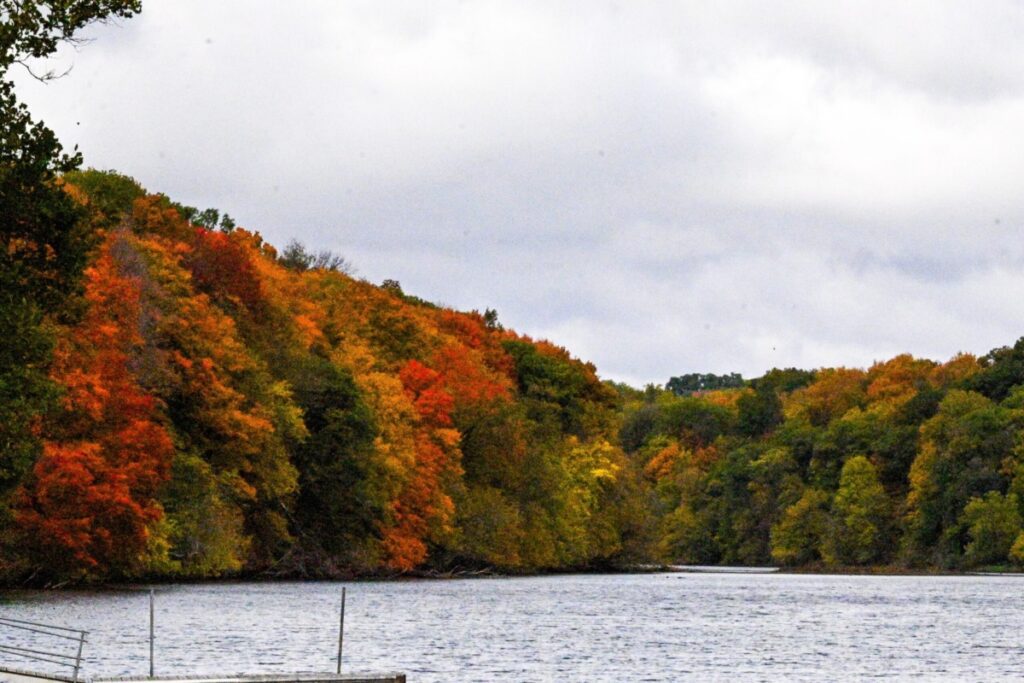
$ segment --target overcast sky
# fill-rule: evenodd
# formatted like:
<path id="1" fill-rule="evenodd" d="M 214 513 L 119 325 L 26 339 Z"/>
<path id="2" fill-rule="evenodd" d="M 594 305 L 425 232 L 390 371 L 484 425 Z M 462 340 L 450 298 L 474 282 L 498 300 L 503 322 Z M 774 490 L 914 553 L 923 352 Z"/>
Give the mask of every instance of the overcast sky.
<path id="1" fill-rule="evenodd" d="M 905 351 L 937 359 L 1011 343 L 1024 333 L 1024 10 L 1019 2 L 576 2 L 399 2 L 146 0 L 141 16 L 90 32 L 97 40 L 63 59 L 75 64 L 71 75 L 46 87 L 20 78 L 19 94 L 69 145 L 78 143 L 89 166 L 117 169 L 185 204 L 221 208 L 280 247 L 293 238 L 343 254 L 367 280 L 398 279 L 406 291 L 459 309 L 496 308 L 502 322 L 532 336 L 549 338 L 597 365 L 602 376 L 639 385 L 694 371 L 761 373 L 772 366 L 863 366 Z"/>

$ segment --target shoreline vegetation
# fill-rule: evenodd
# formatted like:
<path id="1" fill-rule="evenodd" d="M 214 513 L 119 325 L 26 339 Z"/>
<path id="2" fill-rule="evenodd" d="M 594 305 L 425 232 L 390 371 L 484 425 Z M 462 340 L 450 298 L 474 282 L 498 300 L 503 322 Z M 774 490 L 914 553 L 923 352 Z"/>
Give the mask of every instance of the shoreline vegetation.
<path id="1" fill-rule="evenodd" d="M 132 590 L 143 584 L 147 586 L 174 585 L 207 585 L 253 583 L 291 583 L 300 582 L 360 583 L 489 579 L 495 580 L 568 576 L 630 576 L 650 574 L 688 574 L 771 575 L 919 577 L 1001 577 L 1024 578 L 1024 571 L 1017 567 L 1007 566 L 962 570 L 904 567 L 899 565 L 830 567 L 826 566 L 790 567 L 706 566 L 672 565 L 668 564 L 597 569 L 555 569 L 544 571 L 510 573 L 493 568 L 440 570 L 419 570 L 403 573 L 360 575 L 309 578 L 301 577 L 276 577 L 263 574 L 192 578 L 170 577 L 143 577 L 130 581 L 112 581 L 85 583 L 68 581 L 44 586 L 22 585 L 0 585 L 0 591 L 5 592 L 43 588 L 49 590 Z"/>
<path id="2" fill-rule="evenodd" d="M 0 2 L 7 28 L 0 42 L 0 216 L 4 217 L 0 258 L 0 584 L 41 586 L 234 577 L 321 578 L 498 572 L 518 574 L 659 564 L 782 566 L 788 571 L 963 571 L 1024 566 L 1024 338 L 979 357 L 962 353 L 943 363 L 902 354 L 866 368 L 772 369 L 759 378 L 692 373 L 640 389 L 600 379 L 597 368 L 551 342 L 504 328 L 495 310 L 460 312 L 407 293 L 396 279 L 370 284 L 339 254 L 311 251 L 297 241 L 278 248 L 216 209 L 185 206 L 114 171 L 86 170 L 17 99 L 7 73 L 11 66 L 50 56 L 87 24 L 140 12 L 138 0 L 59 3 Z"/>
<path id="3" fill-rule="evenodd" d="M 354 277 L 343 258 L 294 243 L 280 251 L 215 211 L 186 208 L 116 172 L 70 171 L 55 182 L 92 237 L 73 314 L 45 319 L 53 350 L 48 376 L 55 398 L 34 424 L 32 457 L 7 480 L 1 574 L 6 585 L 66 585 L 158 579 L 512 575 L 658 564 L 765 566 L 828 573 L 926 573 L 1020 566 L 1024 558 L 1024 341 L 978 358 L 962 353 L 944 364 L 903 355 L 865 369 L 776 369 L 757 379 L 693 374 L 641 389 L 599 380 L 595 367 L 550 344 L 504 329 L 494 311 L 462 313 L 407 295 L 395 280 L 376 285 Z"/>

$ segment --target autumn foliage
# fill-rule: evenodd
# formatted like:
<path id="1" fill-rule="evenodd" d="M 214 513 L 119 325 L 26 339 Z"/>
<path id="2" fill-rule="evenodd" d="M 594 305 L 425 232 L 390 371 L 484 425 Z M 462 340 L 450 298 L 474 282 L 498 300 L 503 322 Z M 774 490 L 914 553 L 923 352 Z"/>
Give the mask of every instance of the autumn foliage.
<path id="1" fill-rule="evenodd" d="M 156 398 L 142 389 L 131 371 L 140 345 L 140 289 L 138 281 L 121 273 L 108 241 L 86 273 L 86 300 L 89 306 L 85 319 L 60 340 L 53 376 L 66 389 L 62 409 L 49 426 L 42 455 L 16 501 L 15 518 L 24 545 L 39 571 L 56 575 L 104 575 L 132 568 L 145 553 L 151 527 L 163 517 L 156 493 L 168 478 L 173 451 L 171 438 L 158 413 Z"/>
<path id="2" fill-rule="evenodd" d="M 39 418 L 44 450 L 12 498 L 7 574 L 46 581 L 164 576 L 212 576 L 250 572 L 314 576 L 494 565 L 511 571 L 584 565 L 624 554 L 633 525 L 623 492 L 632 482 L 614 445 L 615 398 L 589 367 L 550 343 L 531 341 L 497 325 L 493 314 L 460 313 L 405 295 L 395 283 L 380 288 L 339 270 L 342 260 L 289 248 L 282 256 L 257 234 L 232 225 L 219 230 L 190 222 L 195 212 L 146 192 L 124 176 L 90 171 L 69 176 L 68 193 L 81 206 L 98 245 L 88 264 L 79 318 L 54 325 L 58 344 L 50 375 L 63 394 L 58 414 Z"/>
<path id="3" fill-rule="evenodd" d="M 114 173 L 70 173 L 61 187 L 81 212 L 80 224 L 92 246 L 80 294 L 70 291 L 63 312 L 40 321 L 54 341 L 48 383 L 60 389 L 55 410 L 42 411 L 36 399 L 2 407 L 42 445 L 8 450 L 0 462 L 0 554 L 4 580 L 44 583 L 153 577 L 205 577 L 246 574 L 319 577 L 493 568 L 508 572 L 619 566 L 650 561 L 740 564 L 970 566 L 1024 561 L 1024 458 L 1024 341 L 977 358 L 963 353 L 943 364 L 902 354 L 867 368 L 776 369 L 755 380 L 695 373 L 641 391 L 601 380 L 595 368 L 552 343 L 503 329 L 494 313 L 452 311 L 407 294 L 393 281 L 377 286 L 348 274 L 343 259 L 290 246 L 280 253 L 255 232 L 229 225 L 195 224 L 197 213 Z"/>

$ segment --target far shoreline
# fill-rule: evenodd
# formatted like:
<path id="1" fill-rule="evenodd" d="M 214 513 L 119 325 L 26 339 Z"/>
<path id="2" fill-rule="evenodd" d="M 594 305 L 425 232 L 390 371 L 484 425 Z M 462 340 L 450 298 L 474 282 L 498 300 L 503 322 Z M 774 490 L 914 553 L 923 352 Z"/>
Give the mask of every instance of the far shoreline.
<path id="1" fill-rule="evenodd" d="M 992 567 L 969 570 L 926 568 L 910 568 L 890 565 L 825 567 L 821 566 L 794 567 L 728 565 L 637 565 L 617 568 L 581 568 L 532 572 L 504 572 L 492 569 L 441 572 L 427 571 L 388 575 L 356 575 L 329 577 L 246 575 L 214 577 L 155 577 L 132 580 L 66 582 L 56 585 L 0 584 L 0 594 L 42 591 L 49 592 L 72 591 L 140 591 L 163 586 L 207 586 L 245 584 L 345 583 L 438 582 L 455 580 L 518 579 L 569 576 L 631 576 L 649 574 L 666 574 L 819 576 L 934 577 L 1001 577 L 1024 578 L 1024 570 Z"/>

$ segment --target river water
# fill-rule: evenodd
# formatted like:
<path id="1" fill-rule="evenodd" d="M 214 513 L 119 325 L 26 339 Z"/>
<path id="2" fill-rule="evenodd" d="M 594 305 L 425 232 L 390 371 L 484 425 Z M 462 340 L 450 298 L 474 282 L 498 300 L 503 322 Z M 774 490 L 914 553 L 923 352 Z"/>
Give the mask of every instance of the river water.
<path id="1" fill-rule="evenodd" d="M 348 583 L 344 655 L 345 671 L 405 671 L 411 681 L 722 681 L 896 679 L 984 681 L 1024 679 L 1024 577 L 894 577 L 761 574 L 678 574 L 574 575 L 550 577 Z M 156 675 L 334 670 L 340 585 L 332 583 L 225 583 L 156 586 Z M 84 673 L 89 676 L 139 675 L 148 672 L 148 593 L 128 589 L 84 592 L 7 592 L 0 594 L 0 616 L 58 623 L 90 630 Z"/>

